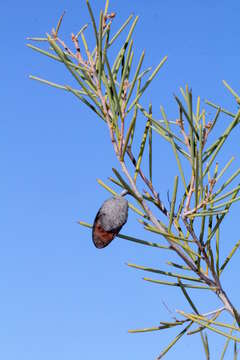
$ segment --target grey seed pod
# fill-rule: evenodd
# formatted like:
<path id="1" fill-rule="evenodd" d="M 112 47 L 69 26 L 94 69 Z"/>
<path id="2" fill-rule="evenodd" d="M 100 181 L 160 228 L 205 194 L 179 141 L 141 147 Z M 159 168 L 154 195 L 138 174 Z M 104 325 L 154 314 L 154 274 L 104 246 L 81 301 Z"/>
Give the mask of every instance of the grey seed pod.
<path id="1" fill-rule="evenodd" d="M 99 210 L 94 221 L 93 229 L 92 233 L 92 237 L 94 244 L 97 248 L 102 248 L 108 245 L 114 238 L 118 234 L 122 227 L 126 223 L 128 216 L 128 201 L 121 196 L 116 196 L 105 201 Z"/>

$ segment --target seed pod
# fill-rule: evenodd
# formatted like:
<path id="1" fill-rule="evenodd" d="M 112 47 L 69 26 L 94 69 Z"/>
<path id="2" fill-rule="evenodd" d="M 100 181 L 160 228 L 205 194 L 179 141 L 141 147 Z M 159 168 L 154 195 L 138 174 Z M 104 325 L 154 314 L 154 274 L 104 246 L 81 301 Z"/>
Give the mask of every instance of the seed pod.
<path id="1" fill-rule="evenodd" d="M 98 248 L 103 248 L 107 246 L 114 238 L 120 231 L 122 227 L 126 222 L 128 217 L 128 201 L 121 196 L 116 196 L 105 201 L 99 210 L 95 218 L 93 226 L 92 234 L 92 238 L 94 245 Z"/>

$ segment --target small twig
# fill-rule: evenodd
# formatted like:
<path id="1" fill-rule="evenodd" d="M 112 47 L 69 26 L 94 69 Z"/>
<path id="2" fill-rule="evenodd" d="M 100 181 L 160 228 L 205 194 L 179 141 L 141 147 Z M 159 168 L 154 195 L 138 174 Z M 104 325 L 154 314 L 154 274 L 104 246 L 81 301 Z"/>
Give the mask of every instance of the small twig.
<path id="1" fill-rule="evenodd" d="M 76 50 L 76 56 L 79 63 L 80 64 L 85 66 L 86 68 L 86 64 L 83 59 L 81 55 L 79 43 L 78 39 L 72 32 L 72 40 L 75 46 Z"/>

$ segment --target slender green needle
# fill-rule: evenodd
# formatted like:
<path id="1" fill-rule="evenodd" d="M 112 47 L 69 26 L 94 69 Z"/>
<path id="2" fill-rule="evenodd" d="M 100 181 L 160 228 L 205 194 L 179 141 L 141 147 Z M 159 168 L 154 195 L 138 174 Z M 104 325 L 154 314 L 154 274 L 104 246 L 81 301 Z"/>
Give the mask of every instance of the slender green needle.
<path id="1" fill-rule="evenodd" d="M 163 271 L 159 269 L 156 269 L 148 267 L 138 265 L 129 263 L 127 263 L 128 266 L 133 268 L 141 270 L 146 271 L 163 275 L 176 278 L 179 279 L 187 280 L 189 281 L 202 282 L 200 279 L 193 277 L 181 274 L 172 273 L 172 272 Z"/>
<path id="2" fill-rule="evenodd" d="M 64 11 L 59 20 L 55 31 L 56 37 L 58 34 L 59 30 L 62 23 L 63 18 L 65 14 L 65 11 Z"/>
<path id="3" fill-rule="evenodd" d="M 214 197 L 213 200 L 209 201 L 208 204 L 212 204 L 217 202 L 231 195 L 240 189 L 240 185 L 239 185 L 232 190 L 217 198 Z"/>
<path id="4" fill-rule="evenodd" d="M 229 254 L 220 268 L 220 275 L 224 269 L 232 258 L 236 251 L 240 246 L 240 239 L 235 245 Z"/>
<path id="5" fill-rule="evenodd" d="M 219 243 L 220 235 L 220 231 L 219 226 L 216 231 L 216 272 L 218 277 L 220 276 L 219 265 Z M 217 220 L 219 219 L 217 215 Z"/>
<path id="6" fill-rule="evenodd" d="M 98 179 L 97 178 L 97 182 L 104 188 L 108 191 L 115 196 L 118 195 L 117 192 L 116 192 L 104 183 L 102 180 Z M 128 203 L 129 207 L 135 212 L 144 218 L 145 214 L 129 202 Z"/>
<path id="7" fill-rule="evenodd" d="M 208 211 L 202 212 L 195 214 L 191 214 L 187 216 L 190 218 L 200 217 L 213 216 L 221 214 L 225 214 L 228 213 L 228 210 L 222 210 L 218 211 Z"/>
<path id="8" fill-rule="evenodd" d="M 198 317 L 195 315 L 187 314 L 181 311 L 178 312 L 183 315 L 185 317 L 192 321 L 197 323 L 202 326 L 204 326 L 210 330 L 221 335 L 231 339 L 235 341 L 240 342 L 240 338 L 236 338 L 236 337 L 222 331 L 214 327 L 207 324 L 207 322 L 204 322 L 202 319 L 202 317 Z"/>
<path id="9" fill-rule="evenodd" d="M 99 45 L 98 36 L 97 28 L 94 16 L 90 5 L 88 0 L 86 0 L 87 5 L 89 13 L 91 18 L 92 24 L 94 30 L 95 38 L 97 46 L 98 49 Z"/>
<path id="10" fill-rule="evenodd" d="M 199 133 L 199 143 L 198 160 L 198 164 L 199 172 L 198 170 L 199 175 L 199 179 L 198 182 L 200 187 L 200 191 L 201 199 L 203 200 L 204 187 L 203 186 L 203 172 L 202 155 L 203 146 L 202 141 L 203 141 L 202 136 L 202 124 L 200 124 Z"/>
<path id="11" fill-rule="evenodd" d="M 136 71 L 134 75 L 133 79 L 130 86 L 126 101 L 126 103 L 127 105 L 131 97 L 133 91 L 135 87 L 136 83 L 138 79 L 139 73 L 140 72 L 143 61 L 144 60 L 145 52 L 143 51 L 140 57 L 140 59 L 137 66 Z"/>
<path id="12" fill-rule="evenodd" d="M 191 321 L 177 336 L 173 339 L 170 343 L 160 354 L 157 358 L 156 360 L 158 360 L 162 359 L 165 355 L 176 343 L 188 330 L 191 327 L 192 323 Z"/>
<path id="13" fill-rule="evenodd" d="M 113 171 L 115 175 L 118 179 L 122 185 L 124 189 L 126 189 L 137 201 L 138 199 L 135 194 L 129 186 L 124 180 L 121 175 L 120 175 L 116 169 L 112 168 L 112 172 Z"/>
<path id="14" fill-rule="evenodd" d="M 198 95 L 197 99 L 196 112 L 196 120 L 198 124 L 200 120 L 200 98 Z"/>
<path id="15" fill-rule="evenodd" d="M 109 0 L 106 0 L 104 12 L 104 15 L 107 15 L 108 11 L 109 4 Z"/>
<path id="16" fill-rule="evenodd" d="M 121 63 L 123 59 L 127 48 L 134 30 L 135 27 L 139 17 L 137 16 L 133 22 L 126 39 L 116 58 L 115 59 L 112 70 L 113 76 L 116 79 L 119 68 Z"/>
<path id="17" fill-rule="evenodd" d="M 127 113 L 131 111 L 131 110 L 134 106 L 139 100 L 141 96 L 142 96 L 144 92 L 150 84 L 160 69 L 166 61 L 167 60 L 167 56 L 165 56 L 158 65 L 146 82 L 140 90 L 136 97 L 132 102 L 127 111 Z"/>
<path id="18" fill-rule="evenodd" d="M 212 107 L 216 109 L 218 109 L 220 106 L 213 103 L 207 100 L 206 99 L 205 103 Z M 221 108 L 221 112 L 226 113 L 224 114 L 228 115 L 232 117 L 235 117 L 235 114 L 231 112 L 228 111 L 228 110 Z"/>
<path id="19" fill-rule="evenodd" d="M 103 36 L 102 32 L 103 28 L 103 13 L 101 10 L 100 14 L 99 27 L 99 31 L 98 33 L 99 37 L 98 44 L 99 42 L 98 53 L 98 61 L 97 65 L 98 73 L 98 80 L 101 88 L 101 82 L 103 66 L 102 62 L 103 58 L 102 53 L 102 44 Z"/>
<path id="20" fill-rule="evenodd" d="M 29 41 L 45 42 L 49 41 L 46 39 L 48 38 L 36 37 L 27 37 L 26 39 Z"/>
<path id="21" fill-rule="evenodd" d="M 212 122 L 211 128 L 211 132 L 215 126 L 221 112 L 221 108 L 219 107 L 217 110 L 216 114 Z"/>
<path id="22" fill-rule="evenodd" d="M 134 177 L 134 181 L 136 182 L 137 176 L 139 172 L 141 164 L 144 151 L 147 137 L 150 125 L 150 121 L 148 118 L 146 124 L 142 139 L 140 146 L 139 154 L 138 157 L 136 165 Z"/>
<path id="23" fill-rule="evenodd" d="M 223 185 L 215 192 L 214 197 L 215 197 L 219 194 L 234 180 L 240 173 L 240 169 L 238 169 Z"/>
<path id="24" fill-rule="evenodd" d="M 151 126 L 155 132 L 156 132 L 167 141 L 171 143 L 171 137 L 168 135 L 166 134 L 168 133 L 167 129 L 164 128 L 164 131 L 159 128 L 160 127 Z M 190 155 L 185 151 L 175 142 L 174 141 L 177 150 L 187 159 L 190 160 Z"/>
<path id="25" fill-rule="evenodd" d="M 201 331 L 200 336 L 201 334 L 201 339 L 203 343 L 205 353 L 206 357 L 206 360 L 210 360 L 209 345 L 207 334 L 206 333 L 204 337 L 204 333 L 203 335 Z"/>
<path id="26" fill-rule="evenodd" d="M 135 125 L 137 116 L 137 109 L 136 107 L 130 124 L 127 132 L 125 140 L 123 149 L 121 157 L 121 160 L 125 159 L 124 158 L 125 153 L 127 149 L 130 137 L 132 133 L 133 132 L 134 132 Z"/>
<path id="27" fill-rule="evenodd" d="M 164 285 L 177 287 L 181 287 L 180 286 L 178 283 L 174 283 L 165 281 L 158 280 L 147 278 L 143 278 L 143 280 L 154 283 Z M 214 290 L 215 292 L 216 288 L 215 287 L 201 286 L 199 286 L 191 284 L 182 283 L 182 286 L 186 288 L 196 289 L 209 290 Z"/>
<path id="28" fill-rule="evenodd" d="M 148 241 L 139 239 L 131 236 L 120 234 L 119 233 L 118 237 L 123 239 L 128 240 L 132 242 L 138 243 L 139 244 L 153 247 L 165 250 L 171 250 L 169 246 L 165 246 L 160 244 Z"/>
<path id="29" fill-rule="evenodd" d="M 197 318 L 198 320 L 213 324 L 214 325 L 222 327 L 229 329 L 231 329 L 235 331 L 240 332 L 240 328 L 233 325 L 217 321 L 214 318 L 210 319 L 202 315 L 196 315 L 192 314 L 192 317 Z M 218 313 L 219 315 L 219 312 Z"/>
<path id="30" fill-rule="evenodd" d="M 133 15 L 131 14 L 120 28 L 112 38 L 109 42 L 108 47 L 110 47 L 115 41 L 121 33 L 126 27 L 129 23 L 133 17 Z"/>
<path id="31" fill-rule="evenodd" d="M 88 25 L 89 24 L 86 24 L 83 26 L 82 27 L 76 35 L 75 37 L 78 38 L 81 34 L 83 32 L 87 29 Z"/>
<path id="32" fill-rule="evenodd" d="M 128 330 L 129 333 L 139 333 L 148 332 L 157 331 L 165 329 L 167 329 L 177 326 L 182 325 L 182 322 L 178 321 L 180 322 L 178 322 L 171 324 L 161 325 L 156 327 L 146 328 L 140 329 Z"/>
<path id="33" fill-rule="evenodd" d="M 58 46 L 55 41 L 48 36 L 48 40 L 50 44 L 59 57 L 65 65 L 76 80 L 87 94 L 97 106 L 97 107 L 101 109 L 100 103 L 96 100 L 96 98 L 93 94 L 87 87 L 84 83 L 79 77 L 73 70 L 69 65 L 68 58 Z"/>
<path id="34" fill-rule="evenodd" d="M 35 46 L 31 44 L 26 44 L 26 46 L 42 54 L 51 58 L 60 62 L 62 62 L 62 60 L 57 56 L 40 48 Z M 78 66 L 72 63 L 73 67 L 78 67 Z M 49 40 L 47 39 L 46 39 L 47 41 Z"/>
<path id="35" fill-rule="evenodd" d="M 230 86 L 224 79 L 223 82 L 224 85 L 230 92 L 235 98 L 239 105 L 240 101 L 240 97 Z"/>
<path id="36" fill-rule="evenodd" d="M 203 175 L 204 177 L 207 173 L 209 169 L 216 157 L 218 153 L 228 137 L 234 127 L 235 127 L 239 120 L 240 116 L 240 110 L 239 110 L 236 115 L 233 121 L 232 122 L 221 136 L 220 139 L 220 140 L 209 162 L 204 171 Z"/>
<path id="37" fill-rule="evenodd" d="M 189 92 L 187 87 L 186 91 L 188 110 L 188 118 L 190 122 L 189 133 L 190 141 L 191 153 L 191 157 L 192 169 L 193 173 L 195 176 L 196 178 L 195 170 L 196 172 L 196 168 L 194 168 L 194 164 L 196 166 L 194 163 L 194 159 L 196 159 L 195 154 L 195 145 L 194 128 L 197 135 L 197 131 L 194 126 L 193 122 L 192 103 L 192 95 L 191 91 Z M 197 191 L 196 192 L 197 194 Z"/>
<path id="38" fill-rule="evenodd" d="M 235 199 L 231 199 L 218 205 L 212 207 L 212 210 L 215 210 L 224 206 L 231 204 L 240 200 L 240 197 L 236 197 Z"/>
<path id="39" fill-rule="evenodd" d="M 174 216 L 175 206 L 177 193 L 178 185 L 178 176 L 176 176 L 174 182 L 174 186 L 173 195 L 171 203 L 171 207 L 170 212 L 169 221 L 168 232 L 170 232 Z"/>
<path id="40" fill-rule="evenodd" d="M 131 40 L 130 43 L 129 47 L 128 52 L 124 66 L 121 79 L 119 90 L 119 96 L 118 94 L 119 102 L 120 102 L 122 97 L 123 87 L 124 87 L 124 83 L 127 77 L 127 73 L 129 65 L 130 57 L 132 49 L 133 44 L 133 40 Z"/>
<path id="41" fill-rule="evenodd" d="M 231 164 L 235 158 L 233 157 L 232 157 L 221 171 L 216 179 L 216 182 L 222 177 Z"/>
<path id="42" fill-rule="evenodd" d="M 177 96 L 175 96 L 175 98 L 178 104 L 180 109 L 181 109 L 184 114 L 186 119 L 187 119 L 188 123 L 189 123 L 190 129 L 193 133 L 195 133 L 196 138 L 199 139 L 199 136 L 196 129 L 195 128 L 192 122 L 192 120 L 189 116 L 189 115 L 185 109 L 183 105 Z"/>
<path id="43" fill-rule="evenodd" d="M 188 192 L 185 180 L 184 173 L 182 167 L 177 151 L 175 144 L 172 138 L 171 139 L 171 144 L 173 149 L 174 155 L 175 155 L 178 167 L 181 177 L 185 190 L 188 194 Z M 167 129 L 169 130 L 169 126 L 167 120 L 166 115 L 163 108 L 161 106 L 161 111 L 166 124 Z"/>
<path id="44" fill-rule="evenodd" d="M 113 92 L 113 98 L 116 105 L 117 110 L 120 117 L 122 118 L 121 106 L 120 105 L 116 89 L 115 83 L 114 81 L 112 72 L 108 61 L 107 56 L 105 58 L 105 62 L 107 66 L 109 77 L 110 82 L 111 84 L 111 88 Z"/>
<path id="45" fill-rule="evenodd" d="M 149 67 L 146 69 L 142 72 L 141 72 L 137 78 L 137 80 L 141 80 L 144 76 L 152 70 L 152 67 Z"/>
<path id="46" fill-rule="evenodd" d="M 130 147 L 132 146 L 135 133 L 136 121 L 135 121 L 133 125 L 133 129 L 131 133 L 131 137 L 129 145 Z M 137 92 L 138 94 L 141 84 L 141 80 L 138 80 L 137 87 Z M 137 106 L 135 106 L 135 111 L 136 109 L 138 113 L 138 109 Z"/>
<path id="47" fill-rule="evenodd" d="M 149 143 L 148 141 L 149 148 L 149 177 L 151 184 L 152 182 L 152 125 L 151 127 L 152 123 L 150 119 L 149 137 Z M 152 113 L 152 104 L 150 104 L 149 107 L 149 114 L 151 117 Z"/>
<path id="48" fill-rule="evenodd" d="M 30 75 L 29 77 L 30 79 L 38 81 L 42 83 L 56 88 L 61 89 L 68 91 L 69 90 L 68 87 L 63 85 L 57 84 L 53 82 L 51 82 L 47 80 L 34 76 Z M 86 94 L 84 91 L 78 90 L 75 89 L 76 92 L 83 95 L 87 95 Z"/>
<path id="49" fill-rule="evenodd" d="M 175 267 L 180 269 L 183 270 L 191 271 L 192 270 L 188 267 L 183 265 L 179 265 L 179 264 L 168 261 L 166 263 L 167 265 Z"/>
<path id="50" fill-rule="evenodd" d="M 110 107 L 112 112 L 112 116 L 111 119 L 114 126 L 113 127 L 116 133 L 117 139 L 119 139 L 119 135 L 118 120 L 118 114 L 115 108 L 115 105 L 113 96 L 114 96 L 112 91 L 111 90 L 111 85 L 110 85 L 108 80 L 106 77 L 104 71 L 102 74 L 102 78 L 107 94 L 107 96 L 109 100 Z"/>
<path id="51" fill-rule="evenodd" d="M 86 105 L 92 110 L 102 119 L 106 122 L 106 121 L 101 108 L 100 109 L 99 107 L 100 111 L 95 108 L 87 99 L 80 95 L 79 91 L 77 91 L 69 86 L 66 86 L 66 89 L 70 92 L 72 93 Z"/>
<path id="52" fill-rule="evenodd" d="M 181 280 L 179 279 L 178 278 L 178 282 L 183 293 L 183 294 L 191 307 L 196 314 L 200 314 L 199 313 L 196 307 L 188 294 L 185 288 L 182 284 Z"/>
<path id="53" fill-rule="evenodd" d="M 223 351 L 222 351 L 220 360 L 223 360 L 225 356 L 229 343 L 231 339 L 229 338 L 227 338 L 224 346 Z M 231 329 L 229 333 L 231 336 L 233 332 L 233 329 Z"/>

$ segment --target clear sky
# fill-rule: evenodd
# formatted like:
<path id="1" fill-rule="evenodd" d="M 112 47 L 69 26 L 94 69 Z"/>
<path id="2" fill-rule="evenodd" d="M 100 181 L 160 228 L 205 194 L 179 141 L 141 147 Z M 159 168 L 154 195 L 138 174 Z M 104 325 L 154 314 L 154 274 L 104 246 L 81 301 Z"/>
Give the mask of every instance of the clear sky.
<path id="1" fill-rule="evenodd" d="M 27 76 L 31 74 L 64 84 L 73 82 L 64 68 L 27 48 L 25 44 L 27 36 L 41 36 L 55 25 L 62 12 L 66 10 L 62 33 L 66 40 L 72 31 L 76 33 L 89 19 L 84 1 L 64 0 L 20 1 L 2 2 L 0 27 L 1 39 L 1 111 L 0 134 L 1 156 L 0 190 L 1 194 L 0 293 L 0 357 L 5 360 L 91 360 L 96 359 L 113 360 L 152 360 L 175 335 L 176 330 L 135 335 L 126 333 L 128 329 L 158 325 L 160 320 L 171 321 L 171 316 L 163 304 L 163 300 L 173 312 L 177 308 L 189 311 L 179 291 L 147 283 L 141 280 L 143 274 L 127 267 L 124 263 L 129 262 L 167 269 L 165 253 L 140 246 L 118 239 L 104 250 L 97 250 L 92 244 L 90 231 L 75 224 L 78 219 L 92 222 L 99 207 L 109 194 L 97 184 L 96 178 L 106 181 L 113 165 L 117 166 L 104 124 L 71 95 L 30 80 Z M 231 96 L 220 82 L 225 79 L 239 92 L 240 74 L 239 22 L 240 4 L 237 0 L 208 1 L 116 0 L 110 2 L 110 9 L 117 13 L 116 24 L 120 24 L 131 13 L 141 16 L 134 36 L 136 53 L 146 49 L 146 66 L 155 66 L 163 56 L 169 55 L 168 61 L 146 93 L 143 103 L 151 101 L 158 117 L 160 103 L 172 117 L 177 112 L 172 95 L 187 83 L 192 87 L 194 96 L 201 95 L 236 112 L 236 107 Z M 155 173 L 160 193 L 166 200 L 166 193 L 172 186 L 176 168 L 170 151 L 155 135 Z M 184 338 L 165 359 L 186 358 L 203 359 L 203 351 L 198 336 Z M 237 224 L 239 220 L 238 205 L 234 205 L 231 219 L 224 224 L 223 252 L 227 253 L 239 237 Z M 233 275 L 238 273 L 239 252 L 232 264 L 232 274 L 226 273 L 224 281 L 233 301 L 239 305 L 239 288 L 235 284 Z M 157 239 L 143 232 L 135 214 L 131 214 L 123 233 L 147 239 Z M 233 155 L 237 158 L 231 172 L 239 166 L 239 129 L 226 146 L 226 161 Z M 214 297 L 205 299 L 195 290 L 192 294 L 202 313 L 219 307 Z M 220 337 L 210 336 L 213 359 L 219 359 L 222 343 Z M 92 1 L 95 12 L 105 5 L 103 0 Z M 230 119 L 222 117 L 221 124 L 224 128 Z"/>

